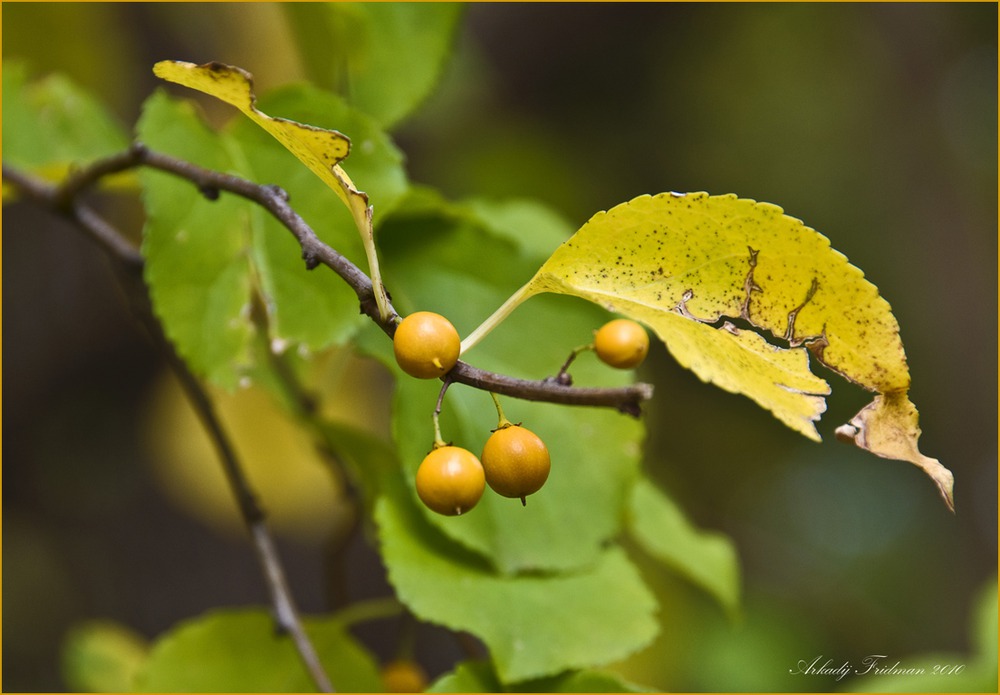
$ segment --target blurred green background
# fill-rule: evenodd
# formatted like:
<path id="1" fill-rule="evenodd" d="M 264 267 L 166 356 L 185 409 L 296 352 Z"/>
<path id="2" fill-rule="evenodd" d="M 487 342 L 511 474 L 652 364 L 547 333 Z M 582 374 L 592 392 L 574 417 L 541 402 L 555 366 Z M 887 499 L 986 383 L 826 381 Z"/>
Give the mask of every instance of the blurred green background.
<path id="1" fill-rule="evenodd" d="M 465 14 L 443 82 L 418 113 L 395 130 L 412 178 L 458 198 L 472 195 L 537 197 L 580 225 L 593 213 L 647 192 L 708 190 L 774 202 L 823 233 L 876 283 L 899 319 L 924 432 L 920 447 L 954 471 L 957 514 L 950 516 L 925 475 L 908 464 L 884 461 L 838 444 L 831 433 L 869 399 L 835 375 L 819 446 L 794 434 L 746 399 L 703 385 L 658 348 L 640 376 L 656 383 L 657 397 L 648 409 L 648 468 L 702 526 L 723 530 L 735 538 L 745 572 L 745 614 L 734 624 L 696 590 L 651 566 L 646 576 L 662 601 L 663 634 L 655 645 L 616 667 L 633 680 L 663 690 L 838 690 L 848 683 L 789 673 L 799 660 L 822 656 L 856 663 L 873 652 L 905 662 L 910 655 L 944 651 L 971 662 L 973 603 L 997 570 L 997 6 L 993 4 L 471 4 Z M 179 620 L 215 606 L 262 603 L 267 599 L 252 553 L 240 536 L 171 502 L 144 435 L 162 367 L 130 321 L 101 255 L 68 227 L 20 203 L 5 208 L 3 283 L 5 450 L 3 477 L 3 690 L 60 691 L 59 648 L 67 629 L 82 618 L 113 618 L 152 638 Z M 126 125 L 135 122 L 142 100 L 158 85 L 149 68 L 158 60 L 224 61 L 253 72 L 259 92 L 304 76 L 282 8 L 269 3 L 5 4 L 2 57 L 27 59 L 36 75 L 62 71 L 109 102 Z M 281 542 L 296 596 L 307 613 L 330 608 L 322 537 L 288 530 Z M 349 591 L 358 598 L 386 592 L 377 558 L 360 541 L 350 548 Z M 444 635 L 426 629 L 416 651 L 434 675 L 460 654 Z M 388 648 L 375 624 L 361 634 L 377 652 Z M 135 209 L 110 212 L 120 224 L 139 227 Z"/>

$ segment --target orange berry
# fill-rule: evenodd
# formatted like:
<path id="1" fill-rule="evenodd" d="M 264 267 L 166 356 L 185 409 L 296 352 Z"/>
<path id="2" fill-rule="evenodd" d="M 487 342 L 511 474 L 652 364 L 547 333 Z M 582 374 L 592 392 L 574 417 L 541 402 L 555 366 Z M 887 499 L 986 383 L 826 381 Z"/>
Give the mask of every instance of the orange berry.
<path id="1" fill-rule="evenodd" d="M 550 469 L 550 457 L 546 445 L 536 434 L 525 428 L 518 425 L 509 425 L 495 430 L 485 444 L 481 457 L 487 483 L 495 492 L 506 497 L 520 498 L 523 504 L 526 496 L 538 491 L 547 480 Z"/>
<path id="2" fill-rule="evenodd" d="M 428 684 L 428 677 L 422 667 L 414 661 L 409 659 L 397 659 L 386 664 L 381 671 L 381 675 L 386 692 L 393 693 L 414 693 L 424 691 Z"/>
<path id="3" fill-rule="evenodd" d="M 419 467 L 416 476 L 416 487 L 419 498 L 430 509 L 442 515 L 459 515 L 468 511 L 477 504 L 485 489 L 485 480 L 483 466 L 474 454 L 462 448 L 449 445 L 436 448 L 425 457 Z"/>
<path id="4" fill-rule="evenodd" d="M 626 319 L 616 319 L 607 323 L 598 330 L 595 335 L 594 347 L 599 359 L 610 366 L 621 369 L 631 369 L 642 363 L 648 353 L 649 345 L 649 339 L 646 330 L 640 325 L 634 321 Z"/>
<path id="5" fill-rule="evenodd" d="M 457 363 L 460 351 L 460 338 L 454 326 L 444 317 L 432 312 L 420 311 L 407 316 L 397 326 L 393 339 L 394 352 L 397 363 L 408 374 L 417 378 L 425 379 L 436 378 L 444 375 Z"/>

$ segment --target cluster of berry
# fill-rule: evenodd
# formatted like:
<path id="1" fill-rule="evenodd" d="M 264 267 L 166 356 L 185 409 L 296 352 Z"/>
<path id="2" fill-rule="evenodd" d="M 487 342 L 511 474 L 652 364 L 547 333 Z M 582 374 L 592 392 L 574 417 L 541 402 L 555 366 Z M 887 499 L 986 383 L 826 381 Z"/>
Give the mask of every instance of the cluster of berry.
<path id="1" fill-rule="evenodd" d="M 501 496 L 521 499 L 523 505 L 527 496 L 537 492 L 547 480 L 550 470 L 550 455 L 542 439 L 528 429 L 507 420 L 494 396 L 498 408 L 499 424 L 487 441 L 479 458 L 467 449 L 442 442 L 437 436 L 433 450 L 425 457 L 417 471 L 416 486 L 418 496 L 429 509 L 444 515 L 458 515 L 470 510 L 478 503 L 487 485 Z M 408 316 L 398 324 L 393 340 L 395 357 L 400 367 L 409 375 L 425 379 L 442 377 L 456 365 L 460 352 L 460 338 L 454 326 L 444 317 L 436 313 L 421 311 Z M 602 361 L 613 367 L 624 369 L 634 368 L 644 360 L 649 348 L 648 335 L 642 326 L 628 319 L 614 319 L 596 331 L 593 343 L 578 348 L 572 353 L 593 349 Z"/>

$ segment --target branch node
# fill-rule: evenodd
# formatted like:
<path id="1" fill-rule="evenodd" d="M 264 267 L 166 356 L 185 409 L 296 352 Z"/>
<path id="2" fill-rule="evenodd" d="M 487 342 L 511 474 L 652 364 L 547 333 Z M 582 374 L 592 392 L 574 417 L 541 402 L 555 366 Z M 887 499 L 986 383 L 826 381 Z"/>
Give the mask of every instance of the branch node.
<path id="1" fill-rule="evenodd" d="M 320 260 L 314 251 L 307 249 L 303 249 L 302 256 L 307 270 L 312 270 L 320 265 Z"/>
<path id="2" fill-rule="evenodd" d="M 618 406 L 619 412 L 637 418 L 641 418 L 642 412 L 640 404 L 636 401 L 628 401 L 630 402 L 625 402 Z"/>
<path id="3" fill-rule="evenodd" d="M 199 185 L 198 188 L 199 192 L 209 201 L 216 201 L 220 196 L 220 189 L 217 187 L 209 184 Z"/>
<path id="4" fill-rule="evenodd" d="M 287 203 L 290 199 L 290 196 L 286 190 L 277 185 L 272 184 L 263 186 L 261 187 L 282 201 Z"/>
<path id="5" fill-rule="evenodd" d="M 560 373 L 554 376 L 548 376 L 543 380 L 547 383 L 551 383 L 563 386 L 572 386 L 573 382 L 573 377 L 569 372 L 561 371 Z"/>
<path id="6" fill-rule="evenodd" d="M 273 635 L 278 638 L 289 636 L 291 633 L 291 628 L 279 614 L 279 612 L 272 607 L 271 613 L 272 621 Z"/>

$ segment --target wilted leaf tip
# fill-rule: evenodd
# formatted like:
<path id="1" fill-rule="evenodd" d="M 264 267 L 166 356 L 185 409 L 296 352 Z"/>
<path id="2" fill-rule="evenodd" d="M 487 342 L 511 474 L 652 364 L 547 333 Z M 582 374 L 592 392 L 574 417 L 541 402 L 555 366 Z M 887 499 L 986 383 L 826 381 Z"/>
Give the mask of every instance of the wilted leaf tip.
<path id="1" fill-rule="evenodd" d="M 217 62 L 196 65 L 192 63 L 167 60 L 154 64 L 154 74 L 162 78 L 214 96 L 237 108 L 277 140 L 334 191 L 351 213 L 364 245 L 380 317 L 386 321 L 391 314 L 389 303 L 381 279 L 373 238 L 372 213 L 367 194 L 358 189 L 339 163 L 349 155 L 351 141 L 342 133 L 278 117 L 272 117 L 256 109 L 252 75 L 241 68 Z"/>
<path id="2" fill-rule="evenodd" d="M 251 109 L 256 101 L 254 93 L 252 75 L 243 69 L 214 61 L 201 65 L 184 61 L 164 60 L 154 64 L 153 73 L 162 79 L 214 95 L 241 109 L 244 100 Z M 215 88 L 205 85 L 206 81 L 215 83 Z"/>
<path id="3" fill-rule="evenodd" d="M 282 143 L 333 188 L 338 189 L 339 185 L 332 177 L 334 167 L 349 155 L 351 141 L 342 133 L 278 117 L 271 117 L 257 109 L 252 74 L 241 68 L 218 62 L 211 62 L 200 65 L 183 61 L 165 60 L 154 64 L 153 73 L 162 79 L 211 95 L 235 107 L 248 116 Z"/>
<path id="4" fill-rule="evenodd" d="M 847 424 L 838 427 L 835 433 L 838 440 L 855 445 L 880 457 L 909 462 L 919 467 L 933 480 L 949 510 L 954 512 L 953 486 L 954 482 L 953 474 L 936 459 L 925 456 L 919 451 L 917 443 L 921 432 L 918 423 L 918 413 L 905 392 L 898 391 L 878 395 Z"/>

